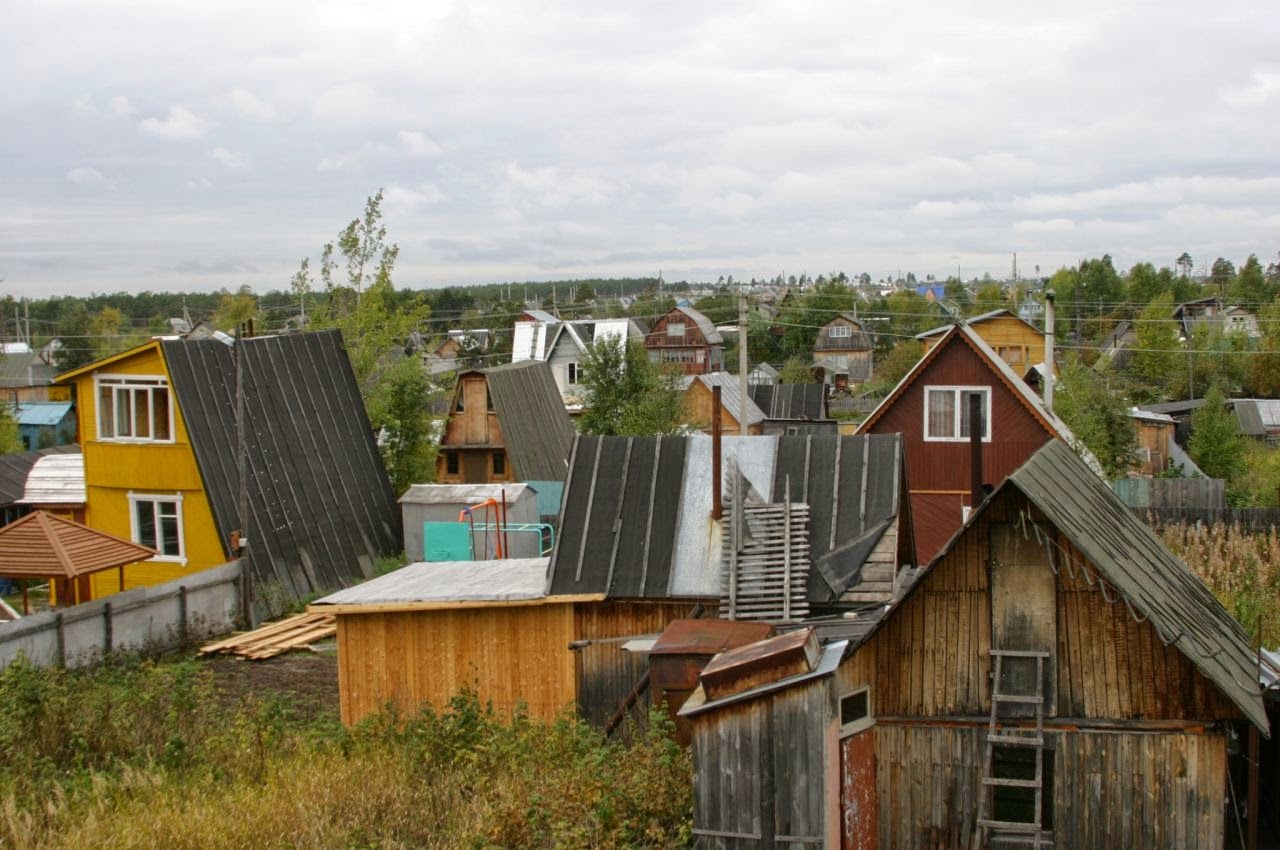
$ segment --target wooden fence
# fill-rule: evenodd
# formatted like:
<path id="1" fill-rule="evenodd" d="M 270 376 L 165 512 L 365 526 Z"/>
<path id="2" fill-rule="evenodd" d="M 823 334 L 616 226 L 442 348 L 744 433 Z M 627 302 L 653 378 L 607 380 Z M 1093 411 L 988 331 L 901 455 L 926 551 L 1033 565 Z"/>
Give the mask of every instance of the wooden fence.
<path id="1" fill-rule="evenodd" d="M 1216 510 L 1226 508 L 1225 493 L 1225 481 L 1220 479 L 1194 478 L 1163 479 L 1159 478 L 1126 478 L 1111 482 L 1113 489 L 1125 503 L 1135 508 Z"/>
<path id="2" fill-rule="evenodd" d="M 1280 507 L 1250 508 L 1145 507 L 1133 507 L 1133 512 L 1150 526 L 1157 529 L 1182 523 L 1212 525 L 1239 525 L 1242 530 L 1249 533 L 1265 533 L 1280 526 Z"/>

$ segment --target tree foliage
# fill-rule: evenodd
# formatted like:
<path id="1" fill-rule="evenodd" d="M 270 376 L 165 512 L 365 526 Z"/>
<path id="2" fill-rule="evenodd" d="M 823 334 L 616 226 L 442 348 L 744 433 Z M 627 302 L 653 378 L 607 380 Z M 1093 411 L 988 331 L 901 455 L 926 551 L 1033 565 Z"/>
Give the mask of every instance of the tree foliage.
<path id="1" fill-rule="evenodd" d="M 1188 444 L 1188 453 L 1204 473 L 1210 477 L 1233 481 L 1244 471 L 1245 438 L 1238 433 L 1238 420 L 1226 407 L 1226 396 L 1219 385 L 1214 384 L 1205 396 L 1204 404 L 1192 414 L 1191 422 L 1192 432 Z"/>
<path id="2" fill-rule="evenodd" d="M 582 369 L 583 401 L 586 409 L 578 423 L 582 433 L 597 435 L 664 435 L 678 433 L 688 427 L 678 375 L 664 371 L 649 359 L 643 345 L 614 337 L 598 340 L 589 345 L 580 363 Z"/>
<path id="3" fill-rule="evenodd" d="M 218 307 L 213 319 L 216 328 L 229 333 L 242 325 L 246 325 L 252 321 L 256 322 L 260 316 L 258 301 L 249 285 L 243 285 L 234 293 L 223 290 L 220 294 Z"/>
<path id="4" fill-rule="evenodd" d="M 779 373 L 779 383 L 790 384 L 806 384 L 815 382 L 814 371 L 809 359 L 799 356 L 794 356 L 786 361 Z"/>
<path id="5" fill-rule="evenodd" d="M 0 403 L 0 455 L 10 454 L 25 451 L 19 435 L 19 427 L 10 405 L 6 403 Z"/>
<path id="6" fill-rule="evenodd" d="M 1131 367 L 1133 374 L 1147 383 L 1157 395 L 1166 393 L 1172 383 L 1177 383 L 1175 376 L 1180 376 L 1186 371 L 1180 367 L 1183 355 L 1180 351 L 1179 325 L 1173 318 L 1173 298 L 1170 292 L 1158 296 L 1142 311 L 1135 325 L 1135 333 L 1137 340 Z"/>
<path id="7" fill-rule="evenodd" d="M 1280 300 L 1275 300 L 1261 310 L 1258 317 L 1260 334 L 1257 351 L 1249 360 L 1249 375 L 1248 382 L 1251 392 L 1256 395 L 1269 398 L 1280 397 Z"/>
<path id="8" fill-rule="evenodd" d="M 1054 411 L 1071 430 L 1079 441 L 1098 459 L 1107 475 L 1113 478 L 1123 476 L 1132 466 L 1137 445 L 1136 431 L 1129 413 L 1130 405 L 1123 396 L 1113 391 L 1090 369 L 1075 361 L 1070 361 L 1063 367 L 1056 385 Z"/>

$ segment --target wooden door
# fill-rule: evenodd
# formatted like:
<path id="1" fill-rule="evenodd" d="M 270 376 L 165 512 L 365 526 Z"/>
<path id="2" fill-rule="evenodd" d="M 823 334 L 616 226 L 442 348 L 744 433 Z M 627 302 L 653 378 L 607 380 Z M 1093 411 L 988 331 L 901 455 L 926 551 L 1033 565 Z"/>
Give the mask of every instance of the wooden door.
<path id="1" fill-rule="evenodd" d="M 488 452 L 478 451 L 467 451 L 461 453 L 463 477 L 463 482 L 468 484 L 481 483 L 489 483 Z"/>
<path id="2" fill-rule="evenodd" d="M 875 752 L 875 726 L 870 726 L 840 740 L 841 794 L 841 850 L 878 850 L 878 797 L 876 789 Z"/>
<path id="3" fill-rule="evenodd" d="M 1033 534 L 1025 535 L 1020 525 L 991 525 L 991 573 L 992 649 L 1040 651 L 1050 653 L 1045 665 L 1043 687 L 1046 716 L 1056 715 L 1056 577 L 1050 566 L 1045 544 Z M 1008 693 L 1035 693 L 1038 689 L 1034 680 L 1035 662 L 1017 664 L 1014 659 L 1005 659 L 1001 691 Z M 1008 704 L 1001 709 L 1005 715 L 1034 714 L 1034 707 Z"/>

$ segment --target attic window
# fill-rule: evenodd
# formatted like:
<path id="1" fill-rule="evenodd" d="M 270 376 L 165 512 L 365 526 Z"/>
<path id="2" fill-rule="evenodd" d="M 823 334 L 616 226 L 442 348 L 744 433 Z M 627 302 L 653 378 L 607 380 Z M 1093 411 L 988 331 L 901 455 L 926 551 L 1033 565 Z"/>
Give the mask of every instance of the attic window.
<path id="1" fill-rule="evenodd" d="M 136 376 L 100 375 L 95 378 L 98 407 L 98 440 L 113 442 L 173 442 L 173 413 L 170 403 L 168 380 L 162 376 Z"/>
<path id="2" fill-rule="evenodd" d="M 686 331 L 686 324 L 682 321 L 668 321 L 666 328 L 668 337 L 684 338 Z"/>
<path id="3" fill-rule="evenodd" d="M 925 441 L 966 441 L 970 439 L 970 399 L 975 396 L 981 398 L 982 440 L 988 443 L 991 439 L 991 392 L 989 387 L 925 387 L 924 434 Z"/>
<path id="4" fill-rule="evenodd" d="M 567 379 L 567 384 L 571 385 L 575 385 L 579 383 L 581 376 L 577 362 L 571 362 L 566 365 Z"/>
<path id="5" fill-rule="evenodd" d="M 848 325 L 834 325 L 829 330 L 829 336 L 832 338 L 852 338 L 852 327 Z"/>

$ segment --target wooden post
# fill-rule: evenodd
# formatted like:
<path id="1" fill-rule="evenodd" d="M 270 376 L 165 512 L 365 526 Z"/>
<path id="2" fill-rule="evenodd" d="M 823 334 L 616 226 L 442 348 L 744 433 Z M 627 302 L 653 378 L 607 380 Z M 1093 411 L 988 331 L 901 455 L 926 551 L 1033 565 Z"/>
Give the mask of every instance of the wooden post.
<path id="1" fill-rule="evenodd" d="M 722 515 L 721 426 L 721 387 L 717 385 L 712 388 L 713 401 L 711 418 L 712 440 L 712 507 L 711 514 L 713 519 L 720 520 Z"/>
<path id="2" fill-rule="evenodd" d="M 108 654 L 112 652 L 113 648 L 113 635 L 112 604 L 105 601 L 103 610 L 104 624 L 104 653 Z"/>
<path id="3" fill-rule="evenodd" d="M 63 617 L 63 611 L 58 611 L 55 616 L 56 656 L 56 661 L 58 666 L 65 666 L 66 657 L 65 636 Z"/>
<path id="4" fill-rule="evenodd" d="M 179 626 L 181 643 L 185 646 L 188 640 L 188 608 L 187 589 L 185 585 L 180 585 L 178 589 L 178 595 L 180 622 Z"/>

